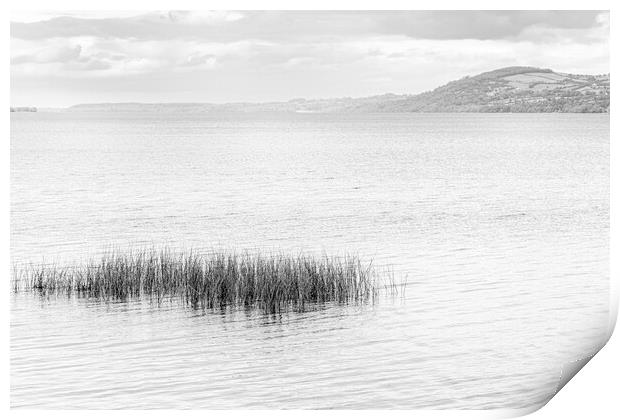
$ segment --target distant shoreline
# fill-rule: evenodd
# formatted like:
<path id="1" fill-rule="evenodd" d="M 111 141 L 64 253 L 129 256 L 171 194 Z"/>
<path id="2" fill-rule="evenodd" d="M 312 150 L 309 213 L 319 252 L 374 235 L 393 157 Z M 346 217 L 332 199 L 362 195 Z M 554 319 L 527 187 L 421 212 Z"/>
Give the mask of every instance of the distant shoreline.
<path id="1" fill-rule="evenodd" d="M 349 97 L 314 99 L 297 98 L 286 101 L 214 103 L 187 102 L 151 103 L 128 102 L 124 103 L 94 103 L 80 104 L 56 110 L 66 112 L 170 112 L 203 113 L 238 113 L 279 112 L 309 114 L 317 113 L 324 114 L 407 113 L 609 113 L 610 95 L 610 74 L 596 75 L 574 75 L 533 67 L 507 67 L 452 81 L 431 91 L 415 94 L 386 94 L 355 98 Z"/>
<path id="2" fill-rule="evenodd" d="M 494 115 L 527 115 L 544 114 L 548 115 L 555 114 L 564 114 L 568 115 L 573 114 L 581 115 L 586 114 L 609 115 L 609 110 L 601 111 L 571 112 L 553 111 L 555 112 L 521 112 L 499 111 L 400 111 L 388 112 L 366 111 L 351 112 L 333 111 L 318 111 L 308 112 L 286 111 L 227 111 L 188 111 L 176 109 L 170 109 L 148 110 L 149 109 L 135 110 L 105 109 L 91 109 L 49 108 L 41 108 L 36 111 L 37 114 L 95 114 L 99 113 L 135 115 L 142 114 L 155 114 L 178 113 L 190 115 L 270 115 L 298 115 L 302 116 L 321 115 L 432 115 L 447 114 L 458 115 L 477 114 Z M 15 113 L 30 113 L 28 112 L 12 112 Z"/>
<path id="3" fill-rule="evenodd" d="M 35 107 L 10 107 L 10 112 L 38 112 L 38 109 Z"/>

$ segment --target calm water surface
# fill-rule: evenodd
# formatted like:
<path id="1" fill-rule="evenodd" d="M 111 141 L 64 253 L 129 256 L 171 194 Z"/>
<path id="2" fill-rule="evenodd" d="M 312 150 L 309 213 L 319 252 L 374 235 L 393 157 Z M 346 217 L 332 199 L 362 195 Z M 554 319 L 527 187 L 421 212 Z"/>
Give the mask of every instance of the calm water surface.
<path id="1" fill-rule="evenodd" d="M 407 279 L 408 287 L 397 297 L 380 297 L 374 305 L 325 305 L 306 312 L 267 316 L 246 310 L 194 311 L 169 301 L 159 306 L 146 301 L 112 302 L 21 294 L 11 296 L 11 401 L 12 407 L 123 408 L 518 408 L 544 402 L 554 393 L 563 365 L 599 348 L 606 335 L 608 318 L 609 124 L 608 115 L 501 115 L 465 114 L 233 116 L 167 114 L 11 113 L 11 246 L 14 265 L 49 263 L 71 265 L 111 249 L 169 246 L 174 249 L 274 251 L 339 254 L 353 252 L 380 267 L 390 266 L 398 279 Z"/>

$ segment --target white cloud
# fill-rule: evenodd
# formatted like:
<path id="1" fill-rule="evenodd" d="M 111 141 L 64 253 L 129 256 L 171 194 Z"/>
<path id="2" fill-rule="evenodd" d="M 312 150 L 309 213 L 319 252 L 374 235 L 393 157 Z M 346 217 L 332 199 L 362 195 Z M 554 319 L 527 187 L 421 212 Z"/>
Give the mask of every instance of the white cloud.
<path id="1" fill-rule="evenodd" d="M 125 11 L 121 10 L 111 11 L 100 10 L 80 11 L 65 11 L 52 10 L 48 11 L 10 11 L 10 21 L 15 22 L 34 23 L 60 16 L 66 16 L 83 19 L 120 18 L 128 18 L 138 16 L 144 13 L 143 11 Z"/>
<path id="2" fill-rule="evenodd" d="M 213 11 L 172 11 L 167 13 L 167 16 L 173 21 L 181 23 L 185 23 L 194 25 L 199 24 L 214 24 L 230 22 L 234 22 L 243 19 L 244 15 L 240 12 L 234 12 L 219 10 L 215 10 Z"/>

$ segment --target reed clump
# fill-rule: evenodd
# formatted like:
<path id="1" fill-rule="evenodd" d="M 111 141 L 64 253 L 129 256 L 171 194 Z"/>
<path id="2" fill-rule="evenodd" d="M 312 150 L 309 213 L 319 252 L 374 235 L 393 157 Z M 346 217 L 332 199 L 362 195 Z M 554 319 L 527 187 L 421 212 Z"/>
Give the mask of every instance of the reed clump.
<path id="1" fill-rule="evenodd" d="M 64 293 L 104 299 L 125 299 L 148 296 L 160 299 L 167 297 L 180 297 L 187 304 L 194 308 L 214 308 L 230 305 L 255 306 L 271 313 L 290 308 L 303 310 L 307 304 L 330 302 L 363 302 L 374 298 L 377 291 L 376 276 L 370 265 L 363 265 L 357 256 L 325 257 L 274 255 L 264 256 L 251 254 L 217 253 L 204 254 L 145 251 L 144 252 L 112 253 L 82 265 L 66 268 L 44 265 L 14 271 L 14 291 L 32 290 L 44 293 Z"/>

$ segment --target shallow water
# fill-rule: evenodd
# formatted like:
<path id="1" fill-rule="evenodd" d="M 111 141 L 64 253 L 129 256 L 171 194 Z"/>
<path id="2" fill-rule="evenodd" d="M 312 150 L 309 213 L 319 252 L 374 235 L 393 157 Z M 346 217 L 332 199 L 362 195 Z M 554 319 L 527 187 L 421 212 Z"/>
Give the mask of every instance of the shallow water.
<path id="1" fill-rule="evenodd" d="M 350 251 L 380 267 L 391 266 L 397 278 L 409 281 L 403 297 L 381 298 L 373 305 L 327 306 L 303 314 L 291 313 L 274 318 L 247 311 L 197 312 L 172 303 L 159 307 L 143 301 L 105 303 L 67 297 L 45 298 L 24 293 L 11 297 L 11 403 L 13 407 L 152 408 L 308 407 L 351 408 L 493 408 L 524 407 L 547 400 L 555 390 L 562 365 L 597 349 L 606 335 L 608 318 L 609 124 L 608 115 L 492 115 L 476 114 L 229 116 L 149 114 L 85 114 L 11 113 L 11 249 L 14 264 L 50 262 L 70 265 L 109 249 L 167 245 L 175 249 L 226 249 L 341 254 Z"/>

